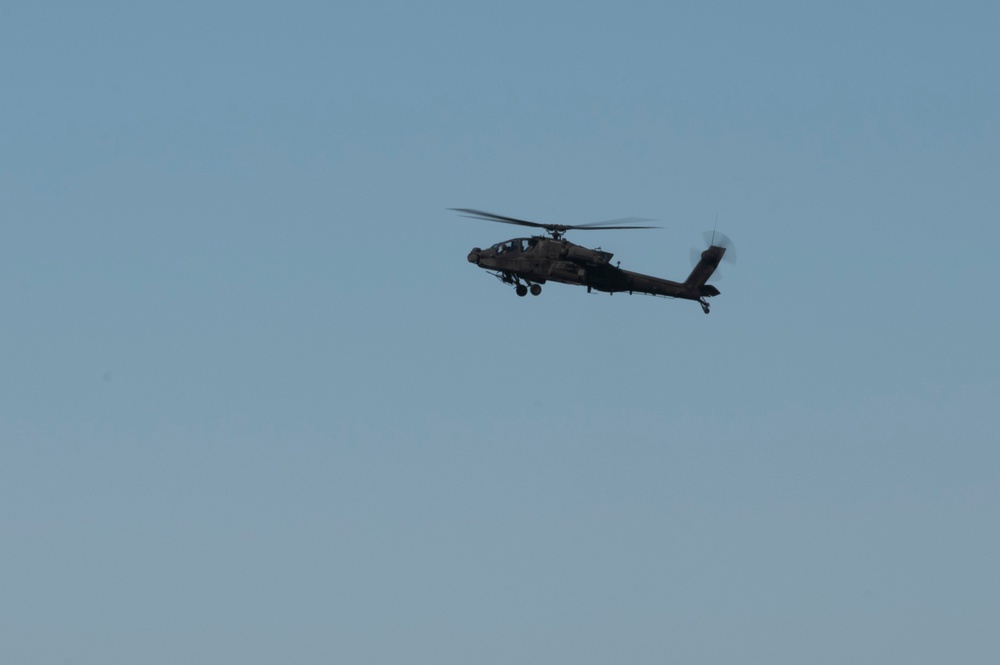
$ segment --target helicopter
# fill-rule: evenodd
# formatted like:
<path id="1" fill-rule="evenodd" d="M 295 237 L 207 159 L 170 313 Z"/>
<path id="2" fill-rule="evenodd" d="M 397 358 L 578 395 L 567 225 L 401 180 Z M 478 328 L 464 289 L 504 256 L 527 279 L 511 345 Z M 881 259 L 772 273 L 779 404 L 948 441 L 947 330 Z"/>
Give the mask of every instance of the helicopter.
<path id="1" fill-rule="evenodd" d="M 612 294 L 618 292 L 638 293 L 697 301 L 707 315 L 710 311 L 709 298 L 720 295 L 718 288 L 707 283 L 732 244 L 724 235 L 712 232 L 707 249 L 691 256 L 698 261 L 685 281 L 677 282 L 626 270 L 611 264 L 613 254 L 599 248 L 590 249 L 566 240 L 564 236 L 567 231 L 661 228 L 635 224 L 652 220 L 631 218 L 575 225 L 547 224 L 519 219 L 468 208 L 451 208 L 466 217 L 542 229 L 548 234 L 511 239 L 483 249 L 475 246 L 468 254 L 468 261 L 488 271 L 504 283 L 513 286 L 517 295 L 522 297 L 530 293 L 537 297 L 547 281 L 586 286 L 588 294 L 595 290 Z"/>

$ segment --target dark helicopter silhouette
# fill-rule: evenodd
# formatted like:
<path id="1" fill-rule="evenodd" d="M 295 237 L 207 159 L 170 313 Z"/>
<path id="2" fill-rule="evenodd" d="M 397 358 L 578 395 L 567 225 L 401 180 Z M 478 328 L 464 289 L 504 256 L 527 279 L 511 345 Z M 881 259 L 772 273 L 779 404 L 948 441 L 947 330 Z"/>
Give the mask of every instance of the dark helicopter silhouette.
<path id="1" fill-rule="evenodd" d="M 545 224 L 508 217 L 473 209 L 452 208 L 468 217 L 490 221 L 544 229 L 549 236 L 540 235 L 503 241 L 485 249 L 476 247 L 468 254 L 468 261 L 490 272 L 504 283 L 513 285 L 518 296 L 539 295 L 543 284 L 549 281 L 586 286 L 588 291 L 639 293 L 698 301 L 706 315 L 711 309 L 706 299 L 721 294 L 716 287 L 707 283 L 731 245 L 725 236 L 713 232 L 707 249 L 701 252 L 691 273 L 684 282 L 677 282 L 621 269 L 609 262 L 614 254 L 599 249 L 589 249 L 564 239 L 565 232 L 572 230 L 648 229 L 658 227 L 635 225 L 649 220 L 632 218 L 577 225 Z"/>

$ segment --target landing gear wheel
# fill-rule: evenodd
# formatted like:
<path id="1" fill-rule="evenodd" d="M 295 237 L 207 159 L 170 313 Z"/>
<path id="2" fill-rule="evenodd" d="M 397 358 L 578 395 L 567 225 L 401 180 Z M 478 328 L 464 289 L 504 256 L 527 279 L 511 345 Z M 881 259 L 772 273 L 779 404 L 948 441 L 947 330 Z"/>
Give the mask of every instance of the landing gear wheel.
<path id="1" fill-rule="evenodd" d="M 522 284 L 518 284 L 516 287 L 516 294 L 520 297 L 526 296 L 528 292 L 528 288 Z"/>
<path id="2" fill-rule="evenodd" d="M 542 289 L 540 285 L 536 284 L 532 284 L 530 287 L 530 292 L 533 296 L 537 296 L 541 294 Z"/>

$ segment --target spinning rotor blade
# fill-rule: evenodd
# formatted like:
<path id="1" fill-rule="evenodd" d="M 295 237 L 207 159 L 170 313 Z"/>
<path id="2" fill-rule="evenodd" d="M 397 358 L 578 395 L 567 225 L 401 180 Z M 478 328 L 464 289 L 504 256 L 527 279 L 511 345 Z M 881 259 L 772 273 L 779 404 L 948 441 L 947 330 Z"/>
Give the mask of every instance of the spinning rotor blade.
<path id="1" fill-rule="evenodd" d="M 726 250 L 722 260 L 735 264 L 736 262 L 736 255 L 735 246 L 731 239 L 723 233 L 715 231 L 710 232 L 706 231 L 703 235 L 706 243 L 710 246 L 715 246 L 720 247 Z"/>
<path id="2" fill-rule="evenodd" d="M 701 258 L 701 252 L 704 250 L 701 250 L 696 247 L 692 246 L 689 251 L 689 260 L 692 268 L 697 265 Z"/>
<path id="3" fill-rule="evenodd" d="M 632 217 L 577 225 L 547 224 L 529 221 L 495 214 L 474 209 L 458 208 L 450 209 L 464 214 L 465 217 L 544 229 L 555 234 L 561 234 L 568 230 L 601 230 L 624 229 L 651 229 L 660 227 L 640 225 L 635 225 L 640 222 L 653 221 L 648 219 Z"/>
<path id="4" fill-rule="evenodd" d="M 451 210 L 463 213 L 465 217 L 525 226 L 540 228 L 547 228 L 552 225 L 548 225 L 499 215 L 474 209 L 456 208 L 451 208 Z"/>
<path id="5" fill-rule="evenodd" d="M 712 247 L 716 247 L 726 250 L 721 259 L 721 261 L 736 264 L 736 259 L 734 243 L 724 234 L 714 231 L 706 231 L 703 235 L 707 246 L 705 249 L 691 248 L 689 253 L 689 257 L 692 267 L 697 266 L 702 257 L 703 252 Z M 724 277 L 720 272 L 716 271 L 713 276 L 713 281 L 718 281 Z"/>
<path id="6" fill-rule="evenodd" d="M 644 218 L 629 217 L 620 219 L 569 226 L 565 228 L 576 230 L 635 229 L 654 229 L 663 228 L 658 226 L 636 225 L 638 222 L 654 221 L 650 219 Z"/>

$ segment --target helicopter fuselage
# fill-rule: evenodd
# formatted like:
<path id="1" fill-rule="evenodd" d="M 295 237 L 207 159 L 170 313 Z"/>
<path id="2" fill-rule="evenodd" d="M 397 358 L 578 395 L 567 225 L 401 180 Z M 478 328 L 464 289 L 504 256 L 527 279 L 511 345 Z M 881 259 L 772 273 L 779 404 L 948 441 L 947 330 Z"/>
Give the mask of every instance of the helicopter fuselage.
<path id="1" fill-rule="evenodd" d="M 705 283 L 726 250 L 719 247 L 712 247 L 702 253 L 702 260 L 685 282 L 677 282 L 626 270 L 611 264 L 612 253 L 584 247 L 560 238 L 534 236 L 508 240 L 484 249 L 474 248 L 468 255 L 469 262 L 492 272 L 504 282 L 520 287 L 523 280 L 527 287 L 518 288 L 518 295 L 525 295 L 528 286 L 536 296 L 541 290 L 533 286 L 551 281 L 588 287 L 588 291 L 640 293 L 699 301 L 706 307 L 705 298 L 720 294 L 717 288 Z"/>

